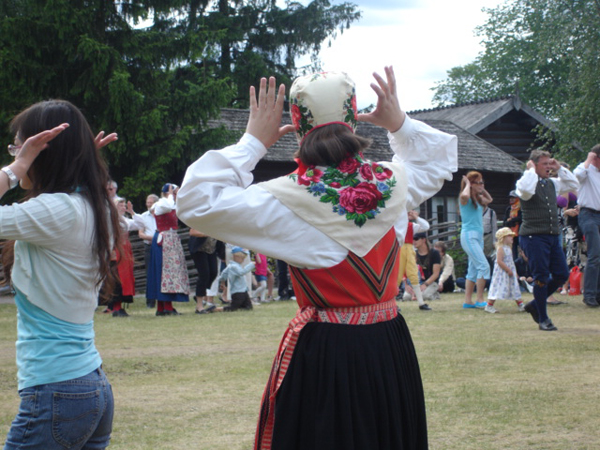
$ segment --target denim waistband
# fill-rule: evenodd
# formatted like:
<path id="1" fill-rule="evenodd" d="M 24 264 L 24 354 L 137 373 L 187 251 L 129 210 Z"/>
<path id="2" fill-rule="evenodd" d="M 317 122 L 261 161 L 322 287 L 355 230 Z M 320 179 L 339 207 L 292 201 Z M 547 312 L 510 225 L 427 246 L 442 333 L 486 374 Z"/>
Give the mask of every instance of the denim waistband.
<path id="1" fill-rule="evenodd" d="M 592 208 L 586 207 L 580 207 L 581 211 L 582 210 L 584 209 L 592 213 L 599 214 L 600 214 L 600 211 Z"/>

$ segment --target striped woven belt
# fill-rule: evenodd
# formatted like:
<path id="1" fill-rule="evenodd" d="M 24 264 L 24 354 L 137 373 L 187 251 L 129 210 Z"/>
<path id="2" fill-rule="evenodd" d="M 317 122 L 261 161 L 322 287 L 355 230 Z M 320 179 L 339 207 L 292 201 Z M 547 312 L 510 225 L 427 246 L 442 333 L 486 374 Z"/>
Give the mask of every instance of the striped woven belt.
<path id="1" fill-rule="evenodd" d="M 398 309 L 395 300 L 359 307 L 347 307 L 322 309 L 311 306 L 300 308 L 294 318 L 290 322 L 282 338 L 263 397 L 263 405 L 256 435 L 255 449 L 270 450 L 274 423 L 275 402 L 276 396 L 286 374 L 295 349 L 300 332 L 310 322 L 332 323 L 350 325 L 368 325 L 393 320 L 398 314 Z M 268 401 L 268 406 L 264 404 Z"/>

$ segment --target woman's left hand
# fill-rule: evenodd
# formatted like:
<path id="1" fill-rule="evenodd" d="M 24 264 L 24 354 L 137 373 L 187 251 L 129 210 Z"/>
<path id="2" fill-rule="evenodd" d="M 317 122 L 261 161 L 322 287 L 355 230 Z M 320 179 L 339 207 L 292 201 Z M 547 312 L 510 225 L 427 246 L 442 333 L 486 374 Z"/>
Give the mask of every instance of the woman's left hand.
<path id="1" fill-rule="evenodd" d="M 94 140 L 96 148 L 99 149 L 105 146 L 114 141 L 118 140 L 118 137 L 117 133 L 112 133 L 106 136 L 104 136 L 105 132 L 104 131 L 100 131 Z"/>

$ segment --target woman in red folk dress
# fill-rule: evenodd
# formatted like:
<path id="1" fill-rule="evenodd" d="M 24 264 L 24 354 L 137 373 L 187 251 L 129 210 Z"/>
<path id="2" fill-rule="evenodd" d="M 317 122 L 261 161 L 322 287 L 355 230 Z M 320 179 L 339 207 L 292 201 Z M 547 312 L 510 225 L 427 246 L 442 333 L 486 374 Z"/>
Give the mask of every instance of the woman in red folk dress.
<path id="1" fill-rule="evenodd" d="M 119 214 L 119 224 L 122 230 L 121 237 L 122 253 L 115 249 L 114 258 L 111 264 L 117 264 L 118 281 L 115 285 L 112 298 L 110 302 L 107 306 L 107 310 L 112 312 L 113 317 L 126 317 L 129 315 L 122 307 L 124 303 L 133 303 L 133 298 L 135 294 L 134 261 L 133 253 L 131 243 L 129 239 L 129 231 L 138 230 L 138 227 L 132 219 L 125 217 L 125 212 L 129 212 L 133 215 L 134 214 L 130 201 L 126 205 L 126 200 L 120 197 L 116 197 L 113 201 Z"/>
<path id="2" fill-rule="evenodd" d="M 406 116 L 399 106 L 393 69 L 386 66 L 386 80 L 374 73 L 376 83 L 371 84 L 379 99 L 374 112 L 357 115 L 354 84 L 345 73 L 320 73 L 298 78 L 291 87 L 290 98 L 293 125 L 281 126 L 285 86 L 275 87 L 275 78 L 262 79 L 257 99 L 255 89 L 250 87 L 251 109 L 246 133 L 237 144 L 218 151 L 209 151 L 189 167 L 177 199 L 178 215 L 185 223 L 212 236 L 288 262 L 299 310 L 284 334 L 264 393 L 255 439 L 256 450 L 427 449 L 427 436 L 424 397 L 418 362 L 407 326 L 396 305 L 399 247 L 403 242 L 408 220 L 407 212 L 436 193 L 457 168 L 457 139 Z M 285 133 L 295 130 L 299 140 L 298 169 L 292 174 L 252 186 L 252 170 L 270 147 Z M 362 156 L 369 142 L 353 133 L 361 120 L 386 128 L 394 155 L 391 162 L 370 162 Z"/>

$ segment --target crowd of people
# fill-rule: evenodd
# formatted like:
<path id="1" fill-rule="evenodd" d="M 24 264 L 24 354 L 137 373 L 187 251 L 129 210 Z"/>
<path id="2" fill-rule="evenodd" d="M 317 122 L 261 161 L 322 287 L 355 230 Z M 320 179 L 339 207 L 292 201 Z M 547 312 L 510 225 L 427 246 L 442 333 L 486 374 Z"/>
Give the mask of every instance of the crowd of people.
<path id="1" fill-rule="evenodd" d="M 495 211 L 490 207 L 493 199 L 487 190 L 481 172 L 471 171 L 463 176 L 458 200 L 461 218 L 460 244 L 467 257 L 467 269 L 464 277 L 456 277 L 454 260 L 447 253 L 447 243 L 437 240 L 431 249 L 426 233 L 430 226 L 413 211 L 409 213 L 410 222 L 402 251 L 400 278 L 401 301 L 418 300 L 420 310 L 432 310 L 424 301 L 436 300 L 444 292 L 465 292 L 463 309 L 480 309 L 491 314 L 498 313 L 496 300 L 513 300 L 521 312 L 529 312 L 541 331 L 554 331 L 558 329 L 548 316 L 547 305 L 565 304 L 552 294 L 583 294 L 583 303 L 592 308 L 600 307 L 600 285 L 598 279 L 600 268 L 600 144 L 591 149 L 586 159 L 571 172 L 568 165 L 553 159 L 550 153 L 542 150 L 532 151 L 525 171 L 508 196 L 508 203 L 500 229 Z M 525 305 L 522 299 L 522 292 L 533 293 L 534 299 Z"/>
<path id="2" fill-rule="evenodd" d="M 280 125 L 286 89 L 272 78 L 262 79 L 258 91 L 250 87 L 250 115 L 245 135 L 235 145 L 207 152 L 189 167 L 181 186 L 165 182 L 159 196 L 152 194 L 146 200 L 147 211 L 140 215 L 118 193 L 98 150 L 118 138 L 116 134 L 94 136 L 83 114 L 67 101 L 40 102 L 23 111 L 12 121 L 14 162 L 0 171 L 0 197 L 19 183 L 29 192 L 25 202 L 0 208 L 1 238 L 15 240 L 15 263 L 12 274 L 17 308 L 17 359 L 20 408 L 8 434 L 4 448 L 107 448 L 112 430 L 114 399 L 94 341 L 93 316 L 100 301 L 115 318 L 129 315 L 123 306 L 132 301 L 135 291 L 130 231 L 137 231 L 143 241 L 146 272 L 146 307 L 156 309 L 156 316 L 180 316 L 175 305 L 190 301 L 190 283 L 184 249 L 178 230 L 182 223 L 190 228 L 188 249 L 198 274 L 193 300 L 198 314 L 253 309 L 253 302 L 269 302 L 277 276 L 280 300 L 294 298 L 300 307 L 283 336 L 264 391 L 255 438 L 255 449 L 428 449 L 424 394 L 418 362 L 410 333 L 396 301 L 401 284 L 405 300 L 416 300 L 421 311 L 431 311 L 430 302 L 455 289 L 454 263 L 444 242 L 430 243 L 426 235 L 430 225 L 417 213 L 419 205 L 433 196 L 457 169 L 457 138 L 408 117 L 399 105 L 393 68 L 386 66 L 384 77 L 374 73 L 377 104 L 373 112 L 357 114 L 354 82 L 344 73 L 328 72 L 296 78 L 290 90 L 292 125 Z M 592 308 L 600 305 L 600 145 L 572 173 L 542 151 L 533 151 L 525 173 L 517 182 L 503 227 L 499 228 L 481 173 L 472 171 L 463 176 L 458 200 L 462 219 L 460 242 L 468 257 L 463 309 L 480 308 L 495 314 L 497 300 L 514 300 L 519 308 L 531 314 L 541 330 L 557 330 L 546 311 L 547 299 L 568 280 L 569 271 L 560 235 L 558 195 L 566 195 L 565 217 L 577 219 L 587 245 L 583 302 Z M 253 185 L 252 170 L 270 147 L 286 133 L 296 132 L 298 168 L 293 174 Z M 371 162 L 362 155 L 370 142 L 354 133 L 359 120 L 387 129 L 393 161 Z M 534 299 L 525 305 L 521 299 L 518 268 L 524 264 L 530 272 L 522 277 L 531 284 Z M 493 272 L 487 258 L 495 256 Z M 491 277 L 486 301 L 483 294 Z"/>
<path id="3" fill-rule="evenodd" d="M 525 171 L 510 194 L 502 228 L 494 232 L 494 220 L 486 227 L 486 209 L 493 200 L 485 189 L 482 174 L 473 171 L 464 176 L 459 198 L 462 221 L 461 234 L 462 248 L 468 256 L 468 269 L 464 286 L 458 278 L 457 285 L 465 290 L 464 308 L 480 308 L 489 313 L 497 313 L 496 300 L 514 300 L 520 311 L 527 311 L 543 332 L 558 330 L 548 315 L 547 306 L 565 303 L 553 297 L 553 293 L 583 293 L 583 302 L 592 309 L 600 306 L 600 287 L 598 278 L 600 265 L 600 145 L 595 145 L 585 159 L 572 173 L 567 164 L 556 161 L 548 151 L 532 150 Z M 583 272 L 581 292 L 570 286 L 570 272 L 575 273 Z M 495 237 L 495 248 L 491 253 L 484 238 L 491 233 Z M 520 298 L 523 290 L 533 293 L 533 300 L 525 305 Z M 474 290 L 477 294 L 476 302 L 471 302 Z M 484 290 L 488 289 L 487 300 L 484 300 Z"/>

